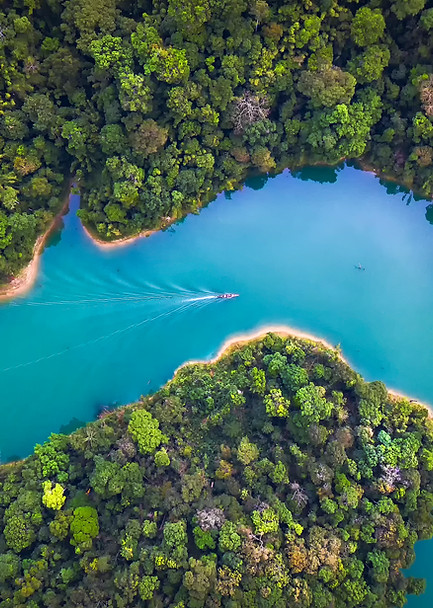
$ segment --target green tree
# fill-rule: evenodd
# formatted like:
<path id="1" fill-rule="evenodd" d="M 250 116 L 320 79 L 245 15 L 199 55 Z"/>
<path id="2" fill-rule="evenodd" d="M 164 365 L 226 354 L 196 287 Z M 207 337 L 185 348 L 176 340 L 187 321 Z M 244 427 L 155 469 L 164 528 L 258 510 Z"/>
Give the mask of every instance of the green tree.
<path id="1" fill-rule="evenodd" d="M 74 508 L 73 517 L 70 526 L 71 539 L 70 540 L 71 545 L 75 546 L 76 553 L 80 553 L 91 548 L 93 539 L 97 537 L 99 533 L 99 528 L 98 513 L 93 507 L 87 506 Z"/>
<path id="2" fill-rule="evenodd" d="M 271 388 L 269 394 L 265 395 L 264 400 L 265 405 L 267 414 L 271 417 L 287 417 L 289 412 L 290 400 L 284 397 L 280 389 Z"/>
<path id="3" fill-rule="evenodd" d="M 42 485 L 43 489 L 43 494 L 42 501 L 45 506 L 50 509 L 57 511 L 61 509 L 67 499 L 64 495 L 64 489 L 61 485 L 57 483 L 53 486 L 50 481 L 44 481 Z"/>
<path id="4" fill-rule="evenodd" d="M 331 107 L 341 103 L 349 104 L 355 92 L 356 81 L 355 77 L 351 74 L 342 70 L 336 66 L 332 66 L 313 71 L 302 70 L 297 86 L 298 90 L 303 94 L 311 99 L 312 106 L 316 108 L 324 107 Z"/>
<path id="5" fill-rule="evenodd" d="M 237 457 L 240 462 L 245 465 L 249 464 L 258 458 L 259 454 L 259 450 L 257 446 L 249 441 L 248 437 L 246 436 L 242 438 L 237 450 Z"/>
<path id="6" fill-rule="evenodd" d="M 367 7 L 361 7 L 356 13 L 352 22 L 351 29 L 351 34 L 353 39 L 358 46 L 365 47 L 377 43 L 383 36 L 385 29 L 385 20 L 380 9 L 371 9 Z"/>
<path id="7" fill-rule="evenodd" d="M 152 417 L 151 413 L 145 410 L 135 410 L 132 415 L 128 426 L 128 430 L 132 437 L 138 444 L 140 452 L 144 454 L 153 453 L 160 444 L 168 440 L 163 434 L 159 428 L 159 421 Z"/>

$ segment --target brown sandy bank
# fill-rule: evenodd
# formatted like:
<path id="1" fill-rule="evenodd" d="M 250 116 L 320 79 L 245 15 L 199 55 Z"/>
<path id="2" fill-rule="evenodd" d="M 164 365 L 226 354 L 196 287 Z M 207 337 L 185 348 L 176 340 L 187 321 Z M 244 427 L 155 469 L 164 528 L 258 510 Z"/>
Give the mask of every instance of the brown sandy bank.
<path id="1" fill-rule="evenodd" d="M 347 360 L 341 353 L 338 347 L 332 345 L 324 339 L 295 329 L 291 327 L 282 325 L 275 326 L 264 326 L 254 331 L 243 334 L 237 334 L 229 338 L 225 341 L 215 357 L 209 360 L 191 360 L 186 362 L 177 368 L 174 375 L 182 368 L 187 365 L 194 364 L 210 364 L 215 363 L 222 357 L 227 355 L 232 351 L 242 346 L 251 341 L 264 338 L 267 333 L 273 333 L 282 337 L 291 337 L 313 342 L 322 345 L 325 349 L 330 349 L 336 352 L 341 361 L 353 368 Z M 394 399 L 398 400 L 403 399 L 418 403 L 426 408 L 429 413 L 429 417 L 433 418 L 433 408 L 432 406 L 387 387 L 388 394 Z"/>
<path id="2" fill-rule="evenodd" d="M 129 245 L 133 243 L 133 242 L 142 238 L 146 238 L 169 227 L 178 220 L 171 218 L 167 218 L 167 221 L 163 223 L 159 229 L 150 230 L 146 230 L 136 235 L 125 237 L 112 241 L 105 241 L 99 238 L 85 226 L 82 224 L 83 229 L 88 238 L 97 246 L 102 249 L 112 249 Z"/>
<path id="3" fill-rule="evenodd" d="M 0 300 L 9 300 L 26 293 L 32 288 L 36 281 L 39 268 L 40 257 L 43 251 L 49 237 L 55 229 L 59 226 L 61 219 L 66 213 L 68 209 L 70 193 L 68 193 L 67 197 L 61 209 L 56 215 L 47 229 L 44 234 L 38 237 L 34 246 L 32 258 L 29 264 L 15 277 L 8 283 L 0 287 Z"/>

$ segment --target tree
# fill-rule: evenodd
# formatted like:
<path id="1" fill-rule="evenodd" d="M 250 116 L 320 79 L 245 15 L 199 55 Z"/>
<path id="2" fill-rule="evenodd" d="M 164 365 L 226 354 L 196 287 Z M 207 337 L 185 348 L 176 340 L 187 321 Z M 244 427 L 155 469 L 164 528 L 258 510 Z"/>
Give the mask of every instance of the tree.
<path id="1" fill-rule="evenodd" d="M 5 583 L 6 580 L 14 579 L 17 575 L 19 571 L 20 563 L 19 557 L 13 553 L 9 552 L 10 553 L 0 554 L 0 583 Z"/>
<path id="2" fill-rule="evenodd" d="M 310 382 L 307 386 L 300 388 L 296 393 L 293 400 L 294 404 L 300 409 L 304 424 L 318 423 L 322 420 L 326 420 L 331 416 L 333 409 L 333 403 L 327 400 L 325 395 L 326 389 L 321 386 L 317 386 Z"/>
<path id="3" fill-rule="evenodd" d="M 101 38 L 94 40 L 90 45 L 90 50 L 99 69 L 110 71 L 116 76 L 128 73 L 132 66 L 132 50 L 125 45 L 120 37 L 114 37 L 110 35 L 106 35 Z"/>
<path id="4" fill-rule="evenodd" d="M 302 70 L 297 86 L 299 91 L 311 99 L 311 103 L 313 107 L 331 107 L 341 103 L 349 104 L 355 92 L 356 81 L 355 77 L 351 74 L 342 70 L 338 67 L 332 66 L 313 71 Z"/>
<path id="5" fill-rule="evenodd" d="M 271 417 L 281 417 L 279 418 L 287 417 L 289 412 L 290 400 L 284 397 L 280 389 L 272 388 L 269 393 L 264 397 L 264 401 L 266 409 L 267 414 Z"/>
<path id="6" fill-rule="evenodd" d="M 160 444 L 168 440 L 159 429 L 159 421 L 152 417 L 151 413 L 145 410 L 135 410 L 132 415 L 128 426 L 128 430 L 132 437 L 138 444 L 140 452 L 144 454 L 153 453 Z"/>
<path id="7" fill-rule="evenodd" d="M 15 553 L 19 553 L 33 544 L 36 539 L 36 535 L 35 528 L 32 526 L 30 513 L 17 512 L 17 513 L 5 519 L 5 526 L 3 531 L 7 546 L 12 549 Z"/>
<path id="8" fill-rule="evenodd" d="M 245 465 L 249 464 L 258 458 L 259 454 L 259 450 L 257 446 L 253 443 L 249 442 L 248 438 L 246 436 L 242 438 L 237 451 L 237 457 L 240 462 Z"/>
<path id="9" fill-rule="evenodd" d="M 120 124 L 107 124 L 101 129 L 100 136 L 102 150 L 106 155 L 111 156 L 115 154 L 121 154 L 124 148 L 126 143 L 124 133 L 122 128 Z"/>
<path id="10" fill-rule="evenodd" d="M 141 580 L 138 587 L 140 596 L 142 600 L 147 601 L 145 600 L 150 600 L 154 597 L 154 592 L 159 588 L 160 582 L 157 576 L 144 576 Z"/>
<path id="11" fill-rule="evenodd" d="M 93 507 L 87 506 L 75 508 L 73 512 L 73 518 L 70 524 L 70 531 L 71 535 L 70 544 L 76 547 L 76 553 L 80 553 L 91 548 L 93 539 L 97 537 L 99 533 L 99 524 L 97 511 Z"/>
<path id="12" fill-rule="evenodd" d="M 153 48 L 149 59 L 144 65 L 144 70 L 145 74 L 149 74 L 154 73 L 158 80 L 171 84 L 178 84 L 183 81 L 187 81 L 190 71 L 185 49 L 156 47 Z"/>
<path id="13" fill-rule="evenodd" d="M 237 531 L 236 525 L 230 521 L 226 521 L 223 525 L 220 532 L 219 537 L 219 547 L 220 551 L 224 553 L 228 551 L 235 551 L 240 548 L 241 542 L 241 538 Z"/>
<path id="14" fill-rule="evenodd" d="M 270 111 L 269 106 L 269 102 L 266 97 L 257 96 L 247 90 L 242 97 L 236 99 L 232 111 L 231 117 L 234 127 L 235 133 L 242 133 L 248 126 L 268 117 Z"/>
<path id="15" fill-rule="evenodd" d="M 378 44 L 369 46 L 362 54 L 357 56 L 348 63 L 348 70 L 356 79 L 359 83 L 363 84 L 372 82 L 381 78 L 384 68 L 387 67 L 390 59 L 390 52 L 388 48 L 383 45 L 376 45 Z"/>
<path id="16" fill-rule="evenodd" d="M 250 7 L 250 12 L 256 21 L 256 30 L 258 25 L 264 21 L 270 16 L 271 10 L 268 3 L 264 0 L 252 0 Z"/>
<path id="17" fill-rule="evenodd" d="M 57 483 L 53 486 L 50 481 L 44 481 L 42 485 L 43 489 L 43 494 L 42 501 L 45 506 L 50 509 L 57 511 L 61 509 L 67 499 L 64 495 L 64 489 L 61 485 Z"/>
<path id="18" fill-rule="evenodd" d="M 146 157 L 157 152 L 159 150 L 165 145 L 168 137 L 168 129 L 162 128 L 152 119 L 145 119 L 140 125 L 136 131 L 131 135 L 131 143 L 135 153 L 140 156 Z"/>
<path id="19" fill-rule="evenodd" d="M 178 29 L 188 36 L 195 36 L 202 30 L 203 26 L 208 20 L 211 14 L 210 9 L 210 4 L 209 0 L 169 0 L 168 5 L 168 14 L 175 22 Z"/>
<path id="20" fill-rule="evenodd" d="M 351 25 L 351 34 L 353 39 L 358 46 L 365 47 L 377 43 L 383 36 L 385 28 L 385 20 L 380 9 L 371 9 L 367 7 L 361 7 L 356 13 Z"/>
<path id="21" fill-rule="evenodd" d="M 154 459 L 156 466 L 160 468 L 162 467 L 166 467 L 170 465 L 170 459 L 165 448 L 163 448 L 155 453 Z"/>
<path id="22" fill-rule="evenodd" d="M 399 20 L 403 20 L 407 17 L 412 16 L 417 14 L 424 8 L 426 0 L 394 0 L 391 6 L 391 9 L 396 15 Z"/>

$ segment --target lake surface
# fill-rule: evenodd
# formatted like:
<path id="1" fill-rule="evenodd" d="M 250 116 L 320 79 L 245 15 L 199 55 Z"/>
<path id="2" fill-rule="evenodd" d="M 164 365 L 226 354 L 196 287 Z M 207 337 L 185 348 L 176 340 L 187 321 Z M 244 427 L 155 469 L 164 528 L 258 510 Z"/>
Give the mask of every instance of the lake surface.
<path id="1" fill-rule="evenodd" d="M 285 324 L 340 345 L 352 365 L 369 380 L 380 379 L 390 387 L 433 404 L 433 226 L 425 220 L 427 201 L 408 201 L 408 194 L 390 193 L 395 187 L 384 188 L 373 175 L 347 167 L 342 170 L 307 169 L 294 176 L 287 172 L 267 181 L 257 179 L 231 197 L 221 196 L 197 216 L 192 216 L 167 231 L 120 248 L 100 249 L 89 240 L 75 215 L 79 199 L 74 195 L 61 232 L 55 235 L 43 254 L 37 284 L 28 296 L 0 306 L 0 334 L 3 340 L 0 355 L 1 408 L 0 447 L 2 460 L 28 454 L 35 443 L 45 440 L 51 432 L 72 429 L 76 423 L 94 418 L 100 408 L 128 402 L 161 386 L 185 360 L 211 358 L 228 337 L 268 325 Z M 419 544 L 413 575 L 427 576 L 433 548 L 431 541 Z M 410 598 L 409 608 L 433 606 L 433 583 L 422 598 Z M 223 301 L 207 297 L 220 292 L 239 292 L 237 300 Z M 366 271 L 354 268 L 359 262 Z"/>

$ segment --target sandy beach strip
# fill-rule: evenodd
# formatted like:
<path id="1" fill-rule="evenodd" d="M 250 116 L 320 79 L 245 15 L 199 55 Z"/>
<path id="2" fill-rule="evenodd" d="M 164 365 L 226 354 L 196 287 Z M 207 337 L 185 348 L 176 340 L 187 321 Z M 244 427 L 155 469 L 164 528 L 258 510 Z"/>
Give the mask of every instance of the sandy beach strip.
<path id="1" fill-rule="evenodd" d="M 295 338 L 312 342 L 317 343 L 327 349 L 330 349 L 337 353 L 340 360 L 353 369 L 347 359 L 332 345 L 324 339 L 288 326 L 283 325 L 269 326 L 264 326 L 254 331 L 242 334 L 236 334 L 225 341 L 219 350 L 216 356 L 211 359 L 205 360 L 191 360 L 186 362 L 177 368 L 173 377 L 176 375 L 179 370 L 188 365 L 195 364 L 215 364 L 224 356 L 229 354 L 232 350 L 247 344 L 249 342 L 263 338 L 270 332 L 285 338 Z M 394 399 L 411 401 L 419 404 L 426 408 L 429 413 L 429 417 L 433 417 L 433 407 L 429 404 L 410 397 L 402 393 L 387 387 L 387 391 Z"/>
<path id="2" fill-rule="evenodd" d="M 61 219 L 67 212 L 69 205 L 70 192 L 69 191 L 67 197 L 60 211 L 58 212 L 45 232 L 37 238 L 34 246 L 32 258 L 29 264 L 21 270 L 19 274 L 8 283 L 0 287 L 0 301 L 9 300 L 26 293 L 33 287 L 36 281 L 39 269 L 40 257 L 46 244 L 47 240 L 54 230 L 59 226 Z"/>
<path id="3" fill-rule="evenodd" d="M 336 347 L 332 345 L 324 339 L 312 335 L 285 325 L 265 325 L 256 330 L 241 334 L 236 334 L 226 340 L 221 347 L 215 357 L 209 360 L 190 360 L 181 365 L 175 372 L 187 365 L 194 364 L 211 364 L 215 363 L 223 356 L 228 354 L 232 349 L 240 347 L 252 341 L 263 338 L 270 332 L 285 338 L 291 337 L 309 341 L 320 344 L 324 347 L 335 351 Z M 349 365 L 346 359 L 338 352 L 339 358 L 345 363 Z"/>
<path id="4" fill-rule="evenodd" d="M 95 235 L 83 224 L 82 225 L 85 234 L 96 246 L 102 249 L 113 249 L 127 246 L 143 238 L 147 238 L 156 233 L 163 231 L 179 220 L 170 217 L 170 220 L 166 222 L 158 229 L 141 231 L 141 233 L 127 237 L 125 237 L 111 241 L 106 241 L 99 238 Z"/>

